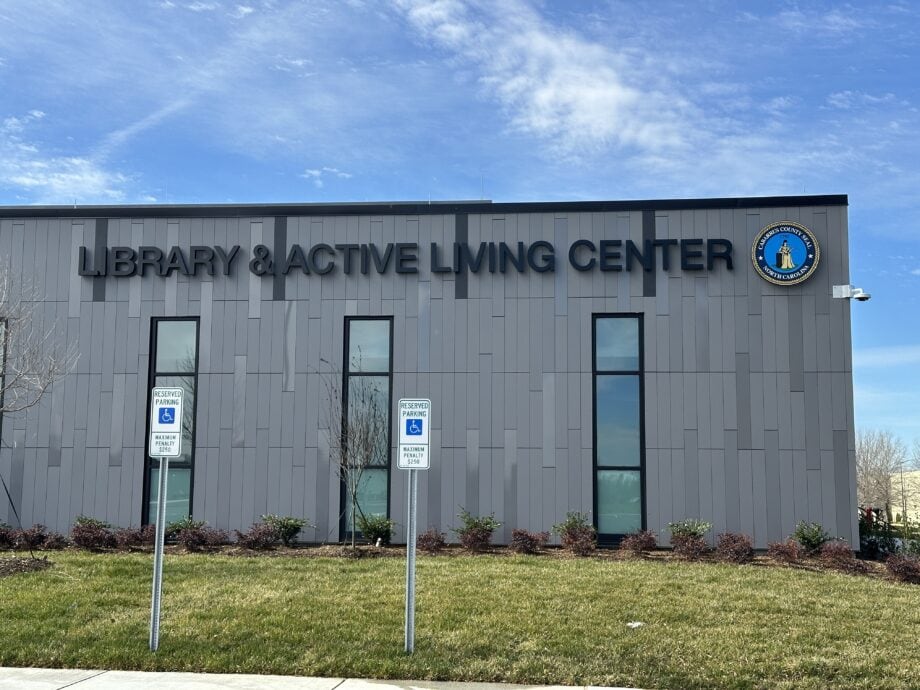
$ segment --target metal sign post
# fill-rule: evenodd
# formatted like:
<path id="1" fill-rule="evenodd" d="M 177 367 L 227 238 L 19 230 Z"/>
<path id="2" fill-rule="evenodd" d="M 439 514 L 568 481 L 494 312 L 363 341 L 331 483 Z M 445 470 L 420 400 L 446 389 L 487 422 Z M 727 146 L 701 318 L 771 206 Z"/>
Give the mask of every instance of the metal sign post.
<path id="1" fill-rule="evenodd" d="M 405 621 L 405 653 L 412 653 L 414 649 L 415 617 L 415 575 L 417 528 L 417 470 L 408 470 L 408 503 L 407 536 L 406 592 Z"/>
<path id="2" fill-rule="evenodd" d="M 429 447 L 431 411 L 431 401 L 426 399 L 400 399 L 399 404 L 399 450 L 397 464 L 398 468 L 408 470 L 408 500 L 405 628 L 405 653 L 414 652 L 415 622 L 415 580 L 417 525 L 417 471 L 430 469 Z"/>
<path id="3" fill-rule="evenodd" d="M 158 650 L 161 595 L 162 591 L 162 571 L 165 534 L 168 467 L 170 457 L 178 457 L 181 453 L 183 389 L 179 388 L 154 388 L 151 397 L 151 433 L 149 445 L 151 457 L 159 457 L 159 472 L 154 560 L 149 647 L 154 652 Z"/>
<path id="4" fill-rule="evenodd" d="M 168 457 L 161 457 L 159 468 L 158 497 L 157 504 L 155 547 L 154 554 L 154 565 L 149 643 L 150 650 L 155 652 L 158 648 L 161 597 L 162 587 L 162 566 L 165 537 L 165 515 L 168 472 Z"/>

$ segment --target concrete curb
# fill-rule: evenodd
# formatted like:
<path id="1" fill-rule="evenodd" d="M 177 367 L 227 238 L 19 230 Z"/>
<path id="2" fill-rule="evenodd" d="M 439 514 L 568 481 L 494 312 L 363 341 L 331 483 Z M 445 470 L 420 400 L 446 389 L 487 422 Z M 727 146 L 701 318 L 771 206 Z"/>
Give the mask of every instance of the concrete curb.
<path id="1" fill-rule="evenodd" d="M 572 686 L 538 686 L 495 683 L 422 681 L 395 681 L 287 676 L 172 672 L 107 671 L 99 670 L 21 668 L 0 667 L 0 690 L 62 690 L 67 687 L 82 690 L 259 690 L 265 688 L 276 690 L 509 690 L 572 690 Z M 592 690 L 600 686 L 574 686 L 584 690 Z"/>

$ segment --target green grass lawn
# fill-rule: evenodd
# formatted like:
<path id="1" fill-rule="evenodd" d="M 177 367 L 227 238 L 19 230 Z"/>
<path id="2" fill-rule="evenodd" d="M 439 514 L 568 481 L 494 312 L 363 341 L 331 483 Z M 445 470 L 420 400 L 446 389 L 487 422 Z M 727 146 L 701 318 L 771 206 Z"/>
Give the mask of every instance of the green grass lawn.
<path id="1" fill-rule="evenodd" d="M 156 655 L 147 651 L 152 555 L 68 551 L 50 554 L 54 569 L 0 578 L 0 665 L 295 674 L 305 675 L 666 687 L 873 688 L 920 686 L 920 652 L 916 643 L 920 622 L 920 587 L 860 577 L 770 567 L 537 557 L 419 557 L 418 568 L 416 653 L 407 657 L 402 651 L 405 562 L 399 558 L 349 559 L 166 554 L 160 648 Z M 629 621 L 645 623 L 630 630 Z"/>

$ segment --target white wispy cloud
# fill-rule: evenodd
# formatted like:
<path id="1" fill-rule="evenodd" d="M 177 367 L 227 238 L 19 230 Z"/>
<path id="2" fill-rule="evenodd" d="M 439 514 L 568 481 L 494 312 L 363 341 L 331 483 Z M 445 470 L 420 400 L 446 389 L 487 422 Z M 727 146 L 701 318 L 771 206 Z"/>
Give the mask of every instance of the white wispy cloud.
<path id="1" fill-rule="evenodd" d="M 245 5 L 237 5 L 234 9 L 230 14 L 230 16 L 236 19 L 240 19 L 252 14 L 255 10 L 253 7 Z"/>
<path id="2" fill-rule="evenodd" d="M 106 135 L 102 142 L 93 151 L 94 157 L 98 159 L 105 159 L 117 148 L 123 146 L 135 137 L 147 130 L 158 125 L 180 111 L 187 107 L 190 102 L 186 99 L 180 99 L 168 103 L 149 114 L 134 122 L 113 131 Z"/>
<path id="3" fill-rule="evenodd" d="M 394 0 L 421 38 L 455 54 L 479 72 L 479 80 L 488 95 L 498 100 L 516 131 L 538 137 L 553 147 L 571 153 L 595 149 L 610 144 L 656 151 L 680 146 L 684 140 L 678 116 L 687 103 L 637 86 L 632 82 L 642 80 L 630 58 L 572 32 L 553 27 L 530 6 L 515 0 L 499 3 L 446 0 Z"/>
<path id="4" fill-rule="evenodd" d="M 911 275 L 918 276 L 920 276 L 920 268 L 918 268 L 910 271 Z"/>
<path id="5" fill-rule="evenodd" d="M 847 110 L 861 105 L 868 106 L 872 106 L 887 103 L 893 103 L 897 100 L 894 94 L 888 93 L 878 96 L 859 91 L 845 90 L 830 94 L 827 98 L 827 103 L 831 106 L 835 108 Z"/>
<path id="6" fill-rule="evenodd" d="M 43 112 L 34 110 L 23 116 L 5 118 L 0 126 L 0 187 L 12 188 L 18 191 L 22 199 L 30 203 L 46 203 L 55 204 L 70 203 L 75 200 L 81 203 L 121 201 L 124 197 L 124 188 L 129 181 L 128 177 L 116 171 L 109 170 L 106 166 L 88 156 L 54 154 L 45 152 L 38 143 L 26 136 L 31 125 L 45 117 Z"/>
<path id="7" fill-rule="evenodd" d="M 333 177 L 339 179 L 349 179 L 354 176 L 350 173 L 346 172 L 333 167 L 325 167 L 320 168 L 306 169 L 300 176 L 313 182 L 316 188 L 324 188 L 324 178 Z"/>
<path id="8" fill-rule="evenodd" d="M 892 346 L 858 349 L 853 352 L 853 367 L 894 367 L 907 365 L 920 364 L 920 345 L 906 345 L 902 346 Z"/>
<path id="9" fill-rule="evenodd" d="M 806 33 L 831 35 L 837 37 L 857 32 L 871 26 L 872 22 L 865 11 L 849 6 L 844 6 L 825 11 L 817 9 L 801 9 L 797 7 L 782 11 L 773 18 L 784 29 L 801 34 Z"/>

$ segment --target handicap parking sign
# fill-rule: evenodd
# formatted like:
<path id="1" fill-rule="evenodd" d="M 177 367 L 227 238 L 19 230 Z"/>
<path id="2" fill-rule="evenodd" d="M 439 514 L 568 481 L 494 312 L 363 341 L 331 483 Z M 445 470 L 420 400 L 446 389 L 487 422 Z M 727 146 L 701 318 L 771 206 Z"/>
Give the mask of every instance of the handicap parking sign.
<path id="1" fill-rule="evenodd" d="M 175 407 L 159 407 L 159 424 L 165 424 L 170 425 L 175 423 Z"/>
<path id="2" fill-rule="evenodd" d="M 415 418 L 408 418 L 405 420 L 406 424 L 406 436 L 421 436 L 423 433 L 423 419 Z"/>

